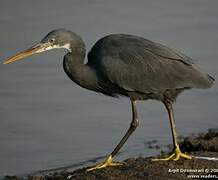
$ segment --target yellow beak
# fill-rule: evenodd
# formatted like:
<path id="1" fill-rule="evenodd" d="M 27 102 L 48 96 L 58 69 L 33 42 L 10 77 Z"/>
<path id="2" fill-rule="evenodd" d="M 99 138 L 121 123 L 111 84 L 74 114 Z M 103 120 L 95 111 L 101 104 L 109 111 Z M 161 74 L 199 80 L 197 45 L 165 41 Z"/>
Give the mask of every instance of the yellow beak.
<path id="1" fill-rule="evenodd" d="M 36 45 L 21 52 L 7 59 L 3 64 L 8 64 L 18 60 L 20 60 L 26 57 L 30 56 L 34 54 L 40 53 L 49 49 L 46 48 L 49 48 L 51 46 L 50 43 L 40 43 Z"/>

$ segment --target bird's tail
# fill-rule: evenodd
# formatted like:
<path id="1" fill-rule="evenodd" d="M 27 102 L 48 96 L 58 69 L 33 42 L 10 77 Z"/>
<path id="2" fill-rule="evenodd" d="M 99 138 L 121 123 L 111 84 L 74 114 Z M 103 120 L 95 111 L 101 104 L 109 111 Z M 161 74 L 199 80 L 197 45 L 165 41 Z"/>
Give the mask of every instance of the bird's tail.
<path id="1" fill-rule="evenodd" d="M 202 83 L 200 88 L 206 89 L 212 87 L 215 81 L 215 79 L 211 76 L 209 74 L 205 74 L 201 80 Z"/>
<path id="2" fill-rule="evenodd" d="M 212 87 L 215 81 L 215 78 L 214 78 L 210 75 L 202 70 L 196 65 L 191 66 L 195 69 L 195 71 L 192 71 L 196 73 L 195 75 L 196 79 L 195 79 L 196 81 L 195 88 L 206 89 Z"/>
<path id="3" fill-rule="evenodd" d="M 210 87 L 214 84 L 215 80 L 213 77 L 208 74 L 207 74 L 209 82 L 209 87 Z"/>

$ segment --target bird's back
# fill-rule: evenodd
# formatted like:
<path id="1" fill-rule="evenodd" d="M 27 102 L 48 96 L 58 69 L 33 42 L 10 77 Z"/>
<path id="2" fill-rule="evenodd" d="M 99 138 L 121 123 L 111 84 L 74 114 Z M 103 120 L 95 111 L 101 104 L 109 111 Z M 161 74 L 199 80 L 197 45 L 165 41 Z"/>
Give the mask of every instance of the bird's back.
<path id="1" fill-rule="evenodd" d="M 193 63 L 192 59 L 180 53 L 165 46 L 137 36 L 122 34 L 114 34 L 105 37 L 96 42 L 96 43 L 88 54 L 88 63 L 97 73 L 101 82 L 101 77 L 105 78 L 101 83 L 110 83 L 122 89 L 130 92 L 153 93 L 159 93 L 168 90 L 187 88 L 209 88 L 213 83 L 214 79 L 210 76 L 202 71 Z"/>

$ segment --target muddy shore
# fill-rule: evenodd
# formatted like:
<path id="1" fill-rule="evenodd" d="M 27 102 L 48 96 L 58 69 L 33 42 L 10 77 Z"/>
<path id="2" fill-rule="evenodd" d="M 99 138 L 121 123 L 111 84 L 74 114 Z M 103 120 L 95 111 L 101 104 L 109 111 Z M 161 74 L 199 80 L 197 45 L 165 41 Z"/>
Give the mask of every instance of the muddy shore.
<path id="1" fill-rule="evenodd" d="M 193 160 L 188 160 L 180 159 L 179 161 L 155 162 L 151 161 L 152 157 L 146 157 L 148 158 L 141 157 L 133 158 L 124 160 L 124 166 L 108 168 L 96 171 L 88 172 L 85 171 L 85 168 L 72 171 L 59 171 L 45 174 L 31 175 L 25 177 L 11 176 L 7 176 L 3 179 L 8 180 L 20 180 L 24 179 L 29 180 L 63 180 L 65 179 L 80 180 L 143 180 L 151 179 L 152 180 L 172 180 L 179 179 L 177 180 L 194 179 L 218 179 L 218 129 L 210 129 L 207 133 L 195 135 L 189 137 L 185 137 L 180 138 L 181 149 L 195 157 L 202 157 L 200 158 L 193 158 Z M 204 159 L 204 157 L 216 158 L 213 160 Z M 166 153 L 162 153 L 161 156 L 168 154 Z"/>

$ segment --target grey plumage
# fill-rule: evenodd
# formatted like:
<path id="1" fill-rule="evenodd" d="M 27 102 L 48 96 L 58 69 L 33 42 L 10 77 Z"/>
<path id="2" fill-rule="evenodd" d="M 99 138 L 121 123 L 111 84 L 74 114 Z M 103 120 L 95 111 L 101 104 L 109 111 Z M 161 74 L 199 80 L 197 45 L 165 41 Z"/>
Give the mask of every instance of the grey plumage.
<path id="1" fill-rule="evenodd" d="M 105 94 L 105 90 L 107 95 L 115 96 L 121 94 L 121 95 L 130 96 L 134 94 L 136 99 L 143 99 L 152 98 L 161 100 L 161 99 L 166 91 L 170 92 L 171 91 L 180 90 L 191 88 L 209 88 L 213 83 L 214 79 L 207 74 L 202 72 L 193 62 L 192 59 L 180 53 L 165 46 L 137 36 L 121 34 L 113 34 L 100 39 L 92 48 L 88 55 L 88 65 L 96 72 L 98 79 L 98 85 L 102 88 L 99 88 L 101 92 Z"/>
<path id="2" fill-rule="evenodd" d="M 174 149 L 174 153 L 167 158 L 159 160 L 177 160 L 181 157 L 188 159 L 193 158 L 181 152 L 177 139 L 173 109 L 173 103 L 179 94 L 186 89 L 197 88 L 208 88 L 212 86 L 214 82 L 214 78 L 201 70 L 198 66 L 194 64 L 193 60 L 183 54 L 158 43 L 153 42 L 138 36 L 122 34 L 115 34 L 107 36 L 97 41 L 88 54 L 88 62 L 84 65 L 84 60 L 86 55 L 85 44 L 81 37 L 70 31 L 63 29 L 59 29 L 50 32 L 40 43 L 8 59 L 5 63 L 5 65 L 33 54 L 57 48 L 64 48 L 69 51 L 64 57 L 63 67 L 69 78 L 82 87 L 94 91 L 113 97 L 125 96 L 130 98 L 132 111 L 132 121 L 128 130 L 119 143 L 105 161 L 88 170 L 100 169 L 105 167 L 118 165 L 111 161 L 137 127 L 139 123 L 136 105 L 137 100 L 155 99 L 163 102 L 168 112 L 171 127 Z"/>
<path id="3" fill-rule="evenodd" d="M 61 29 L 51 31 L 46 37 L 42 39 L 43 43 L 54 39 L 53 45 L 63 46 L 65 44 L 70 44 L 70 52 L 64 57 L 64 68 L 69 77 L 78 84 L 85 88 L 92 90 L 111 96 L 134 96 L 134 99 L 153 99 L 162 100 L 166 93 L 169 95 L 172 91 L 171 99 L 174 100 L 177 96 L 177 92 L 181 92 L 185 89 L 196 88 L 209 88 L 213 83 L 214 79 L 206 73 L 202 72 L 200 68 L 196 65 L 194 63 L 192 59 L 177 51 L 169 48 L 163 45 L 143 38 L 138 36 L 123 34 L 114 34 L 104 37 L 95 43 L 88 55 L 88 62 L 85 66 L 83 63 L 85 56 L 85 44 L 80 36 L 79 36 L 69 30 Z"/>

